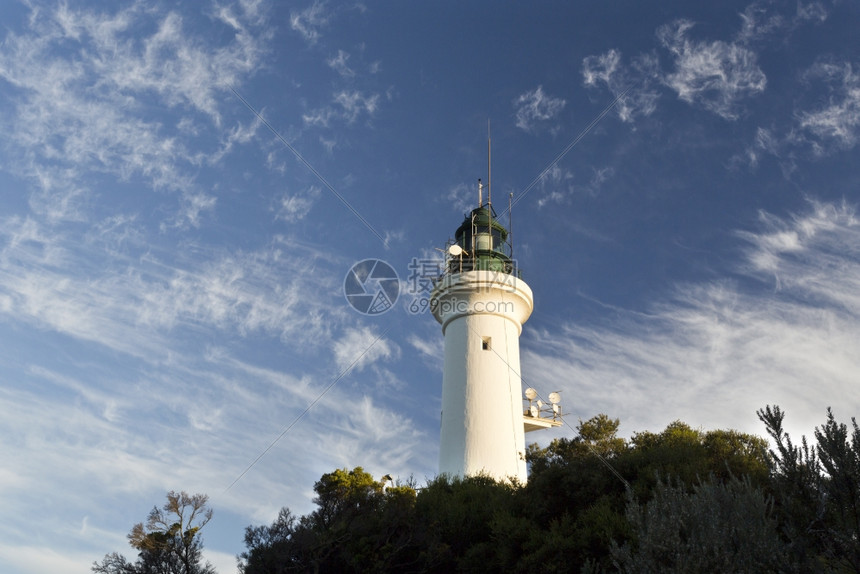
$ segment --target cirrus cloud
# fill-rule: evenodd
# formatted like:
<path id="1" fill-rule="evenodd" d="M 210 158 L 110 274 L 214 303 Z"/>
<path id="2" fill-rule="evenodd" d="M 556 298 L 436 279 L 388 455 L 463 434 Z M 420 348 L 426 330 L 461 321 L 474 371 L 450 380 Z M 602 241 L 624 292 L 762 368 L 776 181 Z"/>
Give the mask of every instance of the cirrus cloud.
<path id="1" fill-rule="evenodd" d="M 767 83 L 766 76 L 758 65 L 756 53 L 741 44 L 721 41 L 701 42 L 691 40 L 687 34 L 695 25 L 687 20 L 680 20 L 660 27 L 656 33 L 663 47 L 670 51 L 674 64 L 674 70 L 663 77 L 664 83 L 676 92 L 683 101 L 702 107 L 728 120 L 736 120 L 740 114 L 740 101 L 764 92 Z"/>
<path id="2" fill-rule="evenodd" d="M 542 85 L 534 89 L 526 92 L 514 99 L 513 104 L 516 108 L 516 126 L 527 132 L 535 132 L 539 124 L 554 119 L 562 111 L 566 104 L 564 99 L 553 97 L 544 93 Z"/>

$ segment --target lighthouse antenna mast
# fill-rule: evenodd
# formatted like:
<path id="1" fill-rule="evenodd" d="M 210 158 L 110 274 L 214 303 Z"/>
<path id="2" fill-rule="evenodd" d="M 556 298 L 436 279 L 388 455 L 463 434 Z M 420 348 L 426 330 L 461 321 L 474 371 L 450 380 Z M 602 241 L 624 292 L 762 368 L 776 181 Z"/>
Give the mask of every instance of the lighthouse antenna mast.
<path id="1" fill-rule="evenodd" d="M 510 248 L 510 257 L 512 261 L 514 261 L 513 246 L 513 238 L 512 215 L 513 192 L 509 192 L 509 206 L 508 213 L 509 217 L 508 232 L 508 241 Z"/>
<path id="2" fill-rule="evenodd" d="M 488 118 L 488 182 L 487 186 L 488 190 L 488 206 L 491 208 L 491 151 L 491 138 L 490 125 L 490 121 Z"/>

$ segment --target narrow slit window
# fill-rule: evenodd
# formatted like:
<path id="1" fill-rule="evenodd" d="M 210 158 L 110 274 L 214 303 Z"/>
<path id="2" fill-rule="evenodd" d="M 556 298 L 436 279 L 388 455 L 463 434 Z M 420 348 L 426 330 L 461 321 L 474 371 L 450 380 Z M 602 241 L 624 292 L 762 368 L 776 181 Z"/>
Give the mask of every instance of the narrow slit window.
<path id="1" fill-rule="evenodd" d="M 491 349 L 491 337 L 483 337 L 482 340 L 482 349 L 486 351 L 492 350 Z"/>

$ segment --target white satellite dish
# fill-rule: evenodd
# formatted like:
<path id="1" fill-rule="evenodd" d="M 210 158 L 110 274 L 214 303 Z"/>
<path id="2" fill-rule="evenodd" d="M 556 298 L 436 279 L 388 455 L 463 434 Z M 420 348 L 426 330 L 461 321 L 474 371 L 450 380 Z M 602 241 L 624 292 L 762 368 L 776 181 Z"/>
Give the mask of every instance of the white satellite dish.
<path id="1" fill-rule="evenodd" d="M 463 254 L 464 250 L 458 245 L 457 244 L 453 244 L 449 246 L 448 251 L 449 255 L 453 257 L 458 257 Z"/>
<path id="2" fill-rule="evenodd" d="M 550 403 L 555 405 L 559 403 L 561 398 L 559 393 L 557 392 L 553 392 L 549 394 L 548 399 Z"/>
<path id="3" fill-rule="evenodd" d="M 530 401 L 536 398 L 537 396 L 537 392 L 535 389 L 531 388 L 527 388 L 525 391 L 525 395 L 528 400 Z"/>
<path id="4" fill-rule="evenodd" d="M 529 408 L 529 413 L 531 417 L 536 418 L 537 418 L 539 414 L 539 410 L 538 409 L 535 405 L 531 405 Z"/>

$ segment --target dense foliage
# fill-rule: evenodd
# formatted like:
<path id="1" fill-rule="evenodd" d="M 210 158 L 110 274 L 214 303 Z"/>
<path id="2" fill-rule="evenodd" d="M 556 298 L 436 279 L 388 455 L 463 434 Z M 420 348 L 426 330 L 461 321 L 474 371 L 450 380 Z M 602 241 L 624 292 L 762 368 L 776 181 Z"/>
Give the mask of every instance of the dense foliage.
<path id="1" fill-rule="evenodd" d="M 325 474 L 315 486 L 317 510 L 298 519 L 285 508 L 271 526 L 248 527 L 239 567 L 244 574 L 303 572 L 620 572 L 632 574 L 655 572 L 701 573 L 724 572 L 860 572 L 860 429 L 838 424 L 829 410 L 826 423 L 815 431 L 816 446 L 794 445 L 783 429 L 784 413 L 768 406 L 758 414 L 772 440 L 772 450 L 763 438 L 730 430 L 701 431 L 676 421 L 659 433 L 641 432 L 627 440 L 617 437 L 618 421 L 601 414 L 579 425 L 577 438 L 555 440 L 545 448 L 529 446 L 530 481 L 525 486 L 498 482 L 486 477 L 456 478 L 438 477 L 419 490 L 412 484 L 387 487 L 359 468 Z"/>
<path id="2" fill-rule="evenodd" d="M 304 516 L 295 516 L 285 507 L 271 525 L 247 527 L 239 567 L 242 574 L 283 574 L 295 572 L 393 572 L 438 573 L 461 572 L 703 573 L 724 572 L 763 573 L 860 573 L 860 428 L 852 418 L 852 427 L 838 423 L 829 409 L 825 423 L 814 431 L 815 442 L 795 444 L 784 430 L 784 412 L 770 405 L 757 413 L 771 440 L 730 430 L 701 431 L 676 420 L 659 433 L 635 433 L 628 441 L 617 436 L 619 421 L 602 414 L 579 424 L 577 438 L 553 440 L 545 449 L 531 444 L 527 454 L 530 470 L 528 485 L 500 483 L 486 477 L 455 478 L 440 476 L 418 489 L 414 483 L 389 485 L 389 476 L 377 481 L 360 467 L 325 473 L 314 486 L 316 510 Z M 170 493 L 163 509 L 154 508 L 147 523 L 135 526 L 128 538 L 140 554 L 134 564 L 117 554 L 108 555 L 92 569 L 105 574 L 212 573 L 210 565 L 201 566 L 199 529 L 212 517 L 204 496 Z"/>

